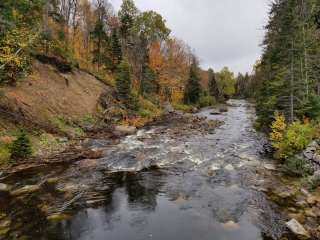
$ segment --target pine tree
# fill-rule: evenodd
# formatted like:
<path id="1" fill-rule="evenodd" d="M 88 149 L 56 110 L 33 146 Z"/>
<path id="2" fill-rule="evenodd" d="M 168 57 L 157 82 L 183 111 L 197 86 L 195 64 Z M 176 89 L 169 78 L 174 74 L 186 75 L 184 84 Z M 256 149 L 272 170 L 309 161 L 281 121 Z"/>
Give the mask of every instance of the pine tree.
<path id="1" fill-rule="evenodd" d="M 129 102 L 131 94 L 131 83 L 130 68 L 129 64 L 127 60 L 122 60 L 120 64 L 119 64 L 117 68 L 116 79 L 116 87 L 118 95 L 120 100 L 127 104 Z"/>
<path id="2" fill-rule="evenodd" d="M 200 97 L 201 91 L 200 78 L 198 74 L 198 66 L 197 61 L 194 57 L 191 65 L 189 74 L 189 78 L 186 85 L 184 95 L 184 103 L 187 104 L 196 104 L 198 101 Z"/>
<path id="3" fill-rule="evenodd" d="M 209 95 L 215 97 L 217 99 L 219 96 L 219 90 L 215 75 L 214 71 L 210 68 L 208 71 L 208 83 Z"/>
<path id="4" fill-rule="evenodd" d="M 307 102 L 314 101 L 313 95 L 320 95 L 320 89 L 319 67 L 320 43 L 318 39 L 317 26 L 315 19 L 320 7 L 320 2 L 316 0 L 312 0 L 308 1 L 304 0 L 299 1 L 293 0 L 282 0 L 273 2 L 269 22 L 266 28 L 267 32 L 264 41 L 264 51 L 258 73 L 261 84 L 257 98 L 257 111 L 260 123 L 265 126 L 271 124 L 273 112 L 278 111 L 282 112 L 288 120 L 293 121 L 300 117 L 306 106 L 311 105 Z M 258 78 L 254 77 L 255 81 Z"/>
<path id="5" fill-rule="evenodd" d="M 159 84 L 157 80 L 157 76 L 154 70 L 150 67 L 149 62 L 149 56 L 148 53 L 145 57 L 144 62 L 142 68 L 142 73 L 140 87 L 140 94 L 144 95 L 142 96 L 147 96 L 151 94 L 155 94 L 158 93 L 159 89 Z"/>
<path id="6" fill-rule="evenodd" d="M 112 46 L 112 57 L 113 67 L 112 71 L 114 72 L 117 68 L 117 66 L 121 63 L 122 57 L 122 52 L 118 36 L 116 29 L 114 29 L 112 34 L 112 38 L 111 42 Z"/>
<path id="7" fill-rule="evenodd" d="M 11 149 L 11 158 L 14 159 L 19 159 L 29 157 L 32 153 L 32 148 L 31 143 L 29 138 L 24 130 L 20 130 L 19 134 L 18 134 L 17 138 L 13 143 Z"/>

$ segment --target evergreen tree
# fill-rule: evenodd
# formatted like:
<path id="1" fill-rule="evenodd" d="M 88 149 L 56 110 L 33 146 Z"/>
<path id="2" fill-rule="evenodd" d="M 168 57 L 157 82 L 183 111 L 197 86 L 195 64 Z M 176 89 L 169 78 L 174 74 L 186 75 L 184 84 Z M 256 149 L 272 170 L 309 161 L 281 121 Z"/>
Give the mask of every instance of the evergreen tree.
<path id="1" fill-rule="evenodd" d="M 19 134 L 18 134 L 17 138 L 13 143 L 11 149 L 11 158 L 14 159 L 19 159 L 29 157 L 32 153 L 32 148 L 30 140 L 24 130 L 20 130 Z"/>
<path id="2" fill-rule="evenodd" d="M 123 0 L 118 16 L 119 17 L 121 26 L 120 27 L 120 33 L 123 40 L 124 38 L 125 43 L 127 43 L 127 41 L 130 35 L 130 30 L 133 26 L 135 19 L 137 16 L 139 12 L 133 0 Z"/>
<path id="3" fill-rule="evenodd" d="M 187 104 L 196 104 L 198 101 L 200 97 L 201 91 L 200 78 L 198 74 L 198 66 L 197 61 L 194 57 L 191 65 L 189 74 L 189 78 L 185 87 L 184 98 L 184 103 Z"/>
<path id="4" fill-rule="evenodd" d="M 112 69 L 112 61 L 109 56 L 110 48 L 110 39 L 105 30 L 105 28 L 104 23 L 102 19 L 98 19 L 92 32 L 91 33 L 91 37 L 94 43 L 94 48 L 92 52 L 93 56 L 93 63 L 97 64 L 99 70 L 101 66 L 103 66 L 107 69 Z"/>
<path id="5" fill-rule="evenodd" d="M 130 99 L 131 93 L 131 84 L 130 67 L 128 62 L 126 61 L 128 60 L 122 60 L 120 64 L 119 64 L 117 68 L 116 79 L 116 87 L 118 95 L 120 100 L 127 104 L 128 104 Z"/>
<path id="6" fill-rule="evenodd" d="M 214 71 L 210 68 L 208 71 L 208 83 L 209 95 L 215 97 L 217 100 L 219 96 L 219 90 L 215 75 Z"/>
<path id="7" fill-rule="evenodd" d="M 254 77 L 255 81 L 259 81 L 259 92 L 257 95 L 257 111 L 260 124 L 268 127 L 272 121 L 273 112 L 277 110 L 283 113 L 286 119 L 293 121 L 300 116 L 310 99 L 315 99 L 311 96 L 320 94 L 320 80 L 319 76 L 320 52 L 320 43 L 318 38 L 317 25 L 315 19 L 320 7 L 320 2 L 316 0 L 305 1 L 287 0 L 281 0 L 272 2 L 270 18 L 269 22 L 266 28 L 267 32 L 264 41 L 264 51 L 259 68 Z"/>
<path id="8" fill-rule="evenodd" d="M 120 63 L 122 59 L 122 52 L 118 36 L 116 29 L 114 29 L 112 35 L 112 43 L 111 41 L 112 47 L 112 59 L 113 67 L 112 71 L 114 72 L 115 71 L 117 67 Z"/>

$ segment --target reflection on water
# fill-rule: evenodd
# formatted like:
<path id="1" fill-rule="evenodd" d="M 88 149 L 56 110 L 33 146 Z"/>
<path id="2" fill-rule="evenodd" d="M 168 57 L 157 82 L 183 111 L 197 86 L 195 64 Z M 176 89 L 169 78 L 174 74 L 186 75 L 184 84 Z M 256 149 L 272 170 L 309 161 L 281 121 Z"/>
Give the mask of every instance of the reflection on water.
<path id="1" fill-rule="evenodd" d="M 31 173 L 27 176 L 16 176 L 8 182 L 16 188 L 28 184 L 41 184 L 41 190 L 21 198 L 3 197 L 0 201 L 0 218 L 10 219 L 10 230 L 5 239 L 44 239 L 71 240 L 75 239 L 112 240 L 129 239 L 133 240 L 156 239 L 192 239 L 241 240 L 278 239 L 283 231 L 282 221 L 274 206 L 266 200 L 265 196 L 251 188 L 258 179 L 255 170 L 261 163 L 259 136 L 252 128 L 252 120 L 255 116 L 253 108 L 244 101 L 232 101 L 228 112 L 220 116 L 211 116 L 209 110 L 200 113 L 201 116 L 222 119 L 226 123 L 211 134 L 202 134 L 196 131 L 184 136 L 180 131 L 181 126 L 156 126 L 151 129 L 139 131 L 137 135 L 128 137 L 117 145 L 105 145 L 101 142 L 93 141 L 91 147 L 100 148 L 104 151 L 104 158 L 99 160 L 88 160 L 77 163 L 70 167 L 63 167 Z M 55 219 L 51 216 L 61 216 L 61 219 Z M 56 181 L 48 180 L 57 177 Z"/>

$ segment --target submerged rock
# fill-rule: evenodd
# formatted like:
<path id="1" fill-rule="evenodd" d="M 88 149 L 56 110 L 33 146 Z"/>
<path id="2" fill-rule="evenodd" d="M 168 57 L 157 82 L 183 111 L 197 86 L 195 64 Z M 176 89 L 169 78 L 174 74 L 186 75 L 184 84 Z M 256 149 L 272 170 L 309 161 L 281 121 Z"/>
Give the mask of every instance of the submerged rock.
<path id="1" fill-rule="evenodd" d="M 299 239 L 303 240 L 310 239 L 310 235 L 300 223 L 295 219 L 292 219 L 286 223 L 286 225 L 291 232 L 296 235 Z"/>
<path id="2" fill-rule="evenodd" d="M 38 185 L 27 185 L 23 187 L 12 192 L 11 191 L 11 195 L 16 196 L 22 195 L 25 194 L 29 194 L 40 190 L 40 186 Z"/>

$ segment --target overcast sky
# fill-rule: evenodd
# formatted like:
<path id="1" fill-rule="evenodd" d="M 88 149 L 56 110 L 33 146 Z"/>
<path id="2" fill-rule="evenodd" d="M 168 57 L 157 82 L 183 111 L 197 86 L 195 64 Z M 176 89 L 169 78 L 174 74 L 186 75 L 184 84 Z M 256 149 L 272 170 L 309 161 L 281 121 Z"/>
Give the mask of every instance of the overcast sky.
<path id="1" fill-rule="evenodd" d="M 167 26 L 172 30 L 172 34 L 178 38 L 184 40 L 196 53 L 200 59 L 203 68 L 212 67 L 215 71 L 219 71 L 223 66 L 227 66 L 235 72 L 242 72 L 251 71 L 252 66 L 261 54 L 261 49 L 260 45 L 262 41 L 264 33 L 263 28 L 268 21 L 269 0 L 170 0 L 135 0 L 137 7 L 141 10 L 154 10 L 160 13 L 167 21 Z M 123 0 L 110 0 L 117 11 Z"/>

